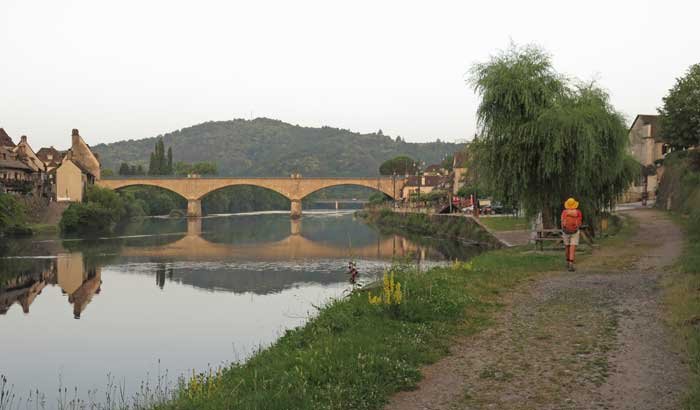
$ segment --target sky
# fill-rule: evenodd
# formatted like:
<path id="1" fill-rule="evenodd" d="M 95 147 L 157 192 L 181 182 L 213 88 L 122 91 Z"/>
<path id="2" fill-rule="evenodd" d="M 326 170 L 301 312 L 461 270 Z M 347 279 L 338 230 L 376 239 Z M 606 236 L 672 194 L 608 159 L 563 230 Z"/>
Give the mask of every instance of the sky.
<path id="1" fill-rule="evenodd" d="M 78 128 L 88 144 L 150 137 L 211 120 L 268 117 L 303 126 L 332 126 L 360 132 L 381 131 L 411 141 L 466 141 L 475 134 L 478 97 L 468 84 L 469 67 L 514 44 L 537 44 L 551 54 L 555 68 L 570 77 L 586 81 L 594 80 L 610 93 L 612 104 L 631 122 L 639 113 L 654 114 L 668 90 L 690 65 L 700 62 L 700 33 L 697 29 L 700 2 L 680 1 L 488 1 L 292 1 L 60 0 L 0 0 L 0 125 L 16 140 L 25 133 L 34 149 L 43 146 L 69 147 L 71 128 Z"/>

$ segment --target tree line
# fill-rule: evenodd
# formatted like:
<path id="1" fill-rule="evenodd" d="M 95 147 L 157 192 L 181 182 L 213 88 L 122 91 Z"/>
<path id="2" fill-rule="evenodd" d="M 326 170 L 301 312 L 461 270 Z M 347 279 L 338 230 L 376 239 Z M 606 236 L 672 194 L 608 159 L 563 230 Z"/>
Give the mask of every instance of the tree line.
<path id="1" fill-rule="evenodd" d="M 118 174 L 124 176 L 129 176 L 150 175 L 157 176 L 168 175 L 185 176 L 193 174 L 200 175 L 216 175 L 218 171 L 216 164 L 212 162 L 199 162 L 195 163 L 177 162 L 173 163 L 173 154 L 172 147 L 168 147 L 166 151 L 163 139 L 158 138 L 150 155 L 149 165 L 147 170 L 140 164 L 134 165 L 127 162 L 122 162 L 118 170 Z"/>

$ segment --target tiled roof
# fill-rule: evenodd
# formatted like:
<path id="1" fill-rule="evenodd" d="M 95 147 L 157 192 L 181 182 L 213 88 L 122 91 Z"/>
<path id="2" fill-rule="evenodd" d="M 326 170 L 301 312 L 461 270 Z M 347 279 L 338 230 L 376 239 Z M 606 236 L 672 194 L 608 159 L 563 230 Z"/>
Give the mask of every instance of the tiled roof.
<path id="1" fill-rule="evenodd" d="M 36 156 L 41 160 L 46 163 L 53 162 L 60 162 L 63 156 L 63 154 L 52 146 L 50 147 L 44 147 L 40 149 L 36 152 Z M 49 155 L 53 156 L 51 160 L 48 159 Z"/>
<path id="2" fill-rule="evenodd" d="M 0 146 L 7 146 L 14 147 L 15 145 L 11 138 L 10 137 L 5 131 L 3 128 L 0 128 Z"/>
<path id="3" fill-rule="evenodd" d="M 23 170 L 31 172 L 32 170 L 29 166 L 22 162 L 16 159 L 0 159 L 0 169 L 16 169 Z"/>

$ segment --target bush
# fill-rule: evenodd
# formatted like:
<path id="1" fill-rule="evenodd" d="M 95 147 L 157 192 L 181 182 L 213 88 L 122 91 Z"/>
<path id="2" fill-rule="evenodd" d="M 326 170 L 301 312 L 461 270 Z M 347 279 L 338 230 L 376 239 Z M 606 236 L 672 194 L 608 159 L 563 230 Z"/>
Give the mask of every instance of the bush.
<path id="1" fill-rule="evenodd" d="M 369 204 L 374 205 L 378 205 L 383 204 L 383 203 L 388 201 L 389 199 L 386 195 L 380 192 L 375 192 L 370 195 L 369 200 Z"/>
<path id="2" fill-rule="evenodd" d="M 109 210 L 98 204 L 94 203 L 73 203 L 64 212 L 59 225 L 63 233 L 93 234 L 96 233 L 107 233 L 111 232 L 116 222 L 113 217 L 113 215 Z"/>
<path id="3" fill-rule="evenodd" d="M 31 230 L 26 225 L 26 211 L 23 205 L 13 196 L 9 194 L 0 194 L 0 236 L 4 234 L 31 234 Z"/>
<path id="4" fill-rule="evenodd" d="M 63 233 L 93 234 L 96 233 L 107 233 L 111 232 L 118 222 L 128 216 L 127 206 L 123 198 L 116 192 L 108 189 L 92 186 L 87 189 L 85 203 L 73 203 L 64 211 L 59 225 Z M 138 212 L 132 206 L 131 211 Z"/>
<path id="5" fill-rule="evenodd" d="M 145 215 L 168 215 L 171 210 L 176 209 L 182 209 L 186 207 L 186 200 L 173 192 L 161 188 L 146 186 L 129 187 L 120 191 L 123 196 L 129 195 L 135 201 L 139 201 Z"/>

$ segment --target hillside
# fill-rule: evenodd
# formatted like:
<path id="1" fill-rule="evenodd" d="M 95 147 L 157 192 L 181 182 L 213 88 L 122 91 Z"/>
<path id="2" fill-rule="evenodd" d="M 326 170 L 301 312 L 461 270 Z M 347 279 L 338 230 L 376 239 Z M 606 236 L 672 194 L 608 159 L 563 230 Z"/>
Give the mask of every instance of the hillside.
<path id="1" fill-rule="evenodd" d="M 186 128 L 163 135 L 166 148 L 172 145 L 174 161 L 196 162 L 203 161 L 214 161 L 218 166 L 220 175 L 245 176 L 287 176 L 294 171 L 306 176 L 377 176 L 379 165 L 385 160 L 398 155 L 407 155 L 430 164 L 439 162 L 445 155 L 450 155 L 459 148 L 460 144 L 440 142 L 422 143 L 408 143 L 380 134 L 361 134 L 342 129 L 327 127 L 316 128 L 293 125 L 281 121 L 264 118 L 251 120 L 212 121 Z M 122 141 L 109 144 L 100 144 L 92 147 L 100 156 L 103 168 L 117 170 L 122 161 L 148 166 L 148 159 L 157 137 L 147 139 Z"/>

